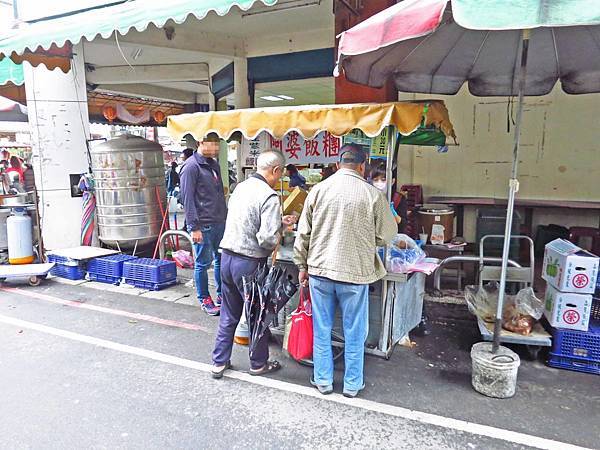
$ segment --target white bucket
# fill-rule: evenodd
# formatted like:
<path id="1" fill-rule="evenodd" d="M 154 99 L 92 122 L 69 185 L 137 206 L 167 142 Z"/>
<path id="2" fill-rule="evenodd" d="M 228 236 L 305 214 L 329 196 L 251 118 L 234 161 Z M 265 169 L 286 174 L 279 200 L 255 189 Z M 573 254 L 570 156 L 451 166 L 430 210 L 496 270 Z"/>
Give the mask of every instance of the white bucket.
<path id="1" fill-rule="evenodd" d="M 520 359 L 517 354 L 505 347 L 500 346 L 496 354 L 492 354 L 492 343 L 486 342 L 481 342 L 473 345 L 471 350 L 472 368 L 472 384 L 475 390 L 480 393 L 489 397 L 498 398 L 508 398 L 514 396 L 516 388 L 518 369 L 520 365 Z"/>

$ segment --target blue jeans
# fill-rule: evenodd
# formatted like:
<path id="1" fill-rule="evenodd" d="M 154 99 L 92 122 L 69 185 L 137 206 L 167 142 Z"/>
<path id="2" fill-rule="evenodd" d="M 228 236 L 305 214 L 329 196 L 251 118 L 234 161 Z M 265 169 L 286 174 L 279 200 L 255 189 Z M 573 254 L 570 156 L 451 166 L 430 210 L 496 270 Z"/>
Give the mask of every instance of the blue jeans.
<path id="1" fill-rule="evenodd" d="M 198 299 L 202 299 L 210 295 L 208 284 L 208 270 L 213 263 L 214 265 L 214 274 L 217 291 L 217 295 L 221 295 L 221 278 L 220 274 L 221 256 L 219 252 L 219 246 L 224 234 L 225 224 L 213 224 L 200 227 L 203 237 L 203 243 L 194 243 L 194 253 L 195 259 L 194 276 Z"/>
<path id="2" fill-rule="evenodd" d="M 310 277 L 310 290 L 311 294 L 314 342 L 313 347 L 314 381 L 320 385 L 326 385 L 333 384 L 333 374 L 334 370 L 331 335 L 335 317 L 336 304 L 339 304 L 342 314 L 345 345 L 344 354 L 345 360 L 344 389 L 351 390 L 360 390 L 363 386 L 364 348 L 368 333 L 369 286 L 340 283 L 324 278 Z"/>

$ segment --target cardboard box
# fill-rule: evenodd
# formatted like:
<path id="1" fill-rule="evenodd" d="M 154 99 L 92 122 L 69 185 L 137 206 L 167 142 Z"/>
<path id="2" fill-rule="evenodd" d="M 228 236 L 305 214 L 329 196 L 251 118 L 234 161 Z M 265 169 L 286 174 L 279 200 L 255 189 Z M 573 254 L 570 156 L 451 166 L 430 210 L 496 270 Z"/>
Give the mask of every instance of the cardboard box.
<path id="1" fill-rule="evenodd" d="M 561 239 L 556 239 L 546 245 L 545 250 L 542 274 L 543 279 L 560 291 L 569 293 L 588 294 L 594 293 L 598 272 L 599 258 L 575 245 L 568 241 Z"/>
<path id="2" fill-rule="evenodd" d="M 289 215 L 293 213 L 301 214 L 305 201 L 307 197 L 307 192 L 299 188 L 295 188 L 285 201 L 283 208 L 283 215 Z"/>
<path id="3" fill-rule="evenodd" d="M 545 309 L 544 314 L 552 327 L 584 331 L 588 331 L 592 302 L 592 296 L 590 295 L 567 293 L 561 292 L 552 286 L 547 284 L 545 299 Z"/>

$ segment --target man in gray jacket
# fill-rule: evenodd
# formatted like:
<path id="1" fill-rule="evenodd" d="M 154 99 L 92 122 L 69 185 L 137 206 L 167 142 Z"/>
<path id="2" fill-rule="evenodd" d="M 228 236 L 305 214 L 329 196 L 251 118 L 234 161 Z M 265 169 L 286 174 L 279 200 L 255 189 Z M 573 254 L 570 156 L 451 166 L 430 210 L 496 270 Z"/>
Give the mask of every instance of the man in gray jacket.
<path id="1" fill-rule="evenodd" d="M 223 301 L 221 307 L 221 315 L 213 355 L 212 377 L 221 378 L 230 365 L 234 335 L 244 307 L 243 285 L 242 278 L 255 272 L 260 265 L 266 263 L 268 257 L 277 246 L 284 226 L 289 226 L 295 222 L 295 217 L 291 216 L 282 217 L 280 201 L 277 194 L 273 189 L 278 183 L 284 171 L 285 161 L 283 154 L 277 151 L 267 151 L 260 154 L 257 161 L 257 173 L 237 186 L 229 201 L 229 212 L 226 222 L 224 237 L 220 245 L 222 250 L 221 273 Z M 275 371 L 281 367 L 278 361 L 268 361 L 269 352 L 268 345 L 269 335 L 267 332 L 256 345 L 256 349 L 250 357 L 250 375 L 260 375 Z"/>

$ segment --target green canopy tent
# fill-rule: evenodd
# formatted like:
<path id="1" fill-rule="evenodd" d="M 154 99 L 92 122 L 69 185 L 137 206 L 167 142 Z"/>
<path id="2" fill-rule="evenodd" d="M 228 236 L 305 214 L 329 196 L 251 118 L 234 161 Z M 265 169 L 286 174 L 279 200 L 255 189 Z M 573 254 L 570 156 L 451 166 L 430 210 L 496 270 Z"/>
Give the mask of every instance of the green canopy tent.
<path id="1" fill-rule="evenodd" d="M 8 58 L 3 58 L 5 59 L 0 60 L 0 86 L 10 83 L 19 86 L 24 83 L 24 75 L 22 65 L 14 63 L 13 61 Z"/>
<path id="2" fill-rule="evenodd" d="M 67 13 L 63 15 L 31 22 L 20 23 L 18 27 L 0 34 L 0 57 L 15 55 L 21 55 L 27 51 L 34 52 L 39 48 L 47 50 L 53 46 L 62 47 L 67 43 L 76 44 L 83 38 L 91 41 L 97 37 L 108 38 L 115 32 L 124 35 L 132 29 L 143 32 L 151 23 L 160 29 L 170 20 L 182 24 L 190 15 L 200 20 L 212 12 L 222 16 L 228 14 L 234 6 L 244 11 L 259 3 L 269 6 L 275 5 L 278 0 L 168 0 L 132 0 L 115 2 L 86 10 Z"/>

